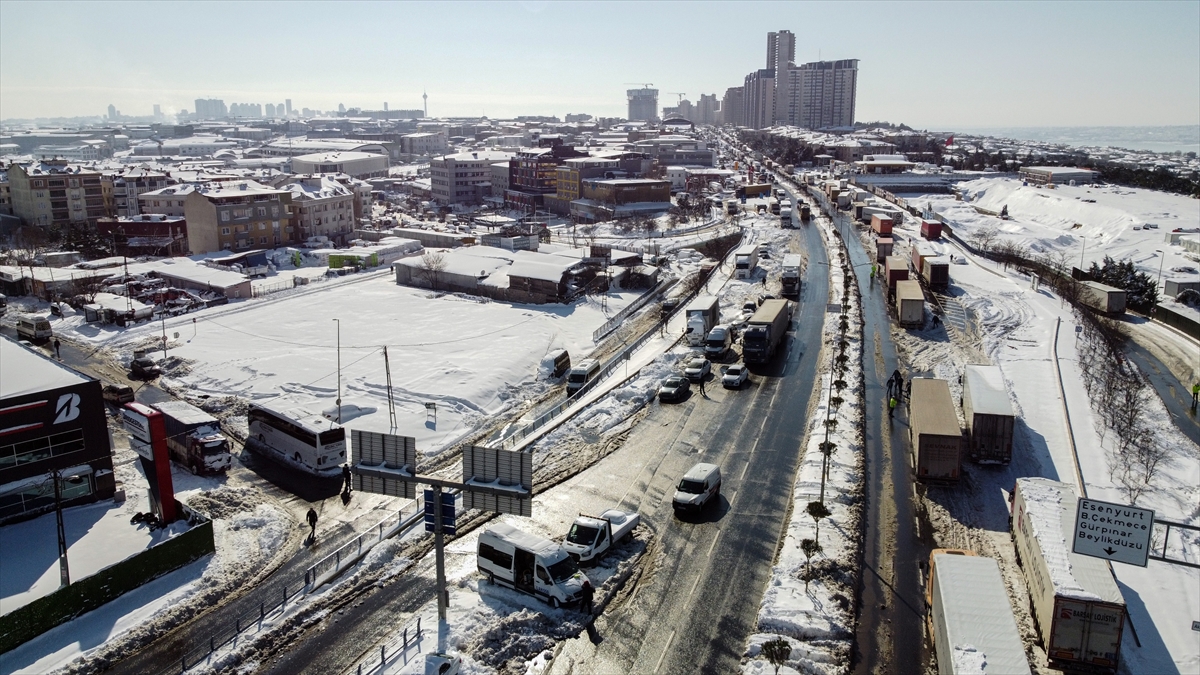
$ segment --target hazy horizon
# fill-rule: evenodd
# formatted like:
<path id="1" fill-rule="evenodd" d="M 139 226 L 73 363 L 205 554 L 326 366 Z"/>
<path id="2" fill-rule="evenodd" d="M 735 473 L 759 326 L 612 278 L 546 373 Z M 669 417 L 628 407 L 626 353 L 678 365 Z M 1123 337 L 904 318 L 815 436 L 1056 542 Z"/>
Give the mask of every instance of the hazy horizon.
<path id="1" fill-rule="evenodd" d="M 294 109 L 334 110 L 338 107 L 421 109 L 421 91 L 428 91 L 431 116 L 591 115 L 623 118 L 626 112 L 625 90 L 650 81 L 660 91 L 659 106 L 672 105 L 683 91 L 691 102 L 741 84 L 745 74 L 765 66 L 765 33 L 783 28 L 796 33 L 796 62 L 859 58 L 857 121 L 886 120 L 924 129 L 1119 126 L 1194 126 L 1200 124 L 1200 2 L 1115 3 L 507 3 L 39 3 L 0 1 L 0 119 L 104 115 L 110 103 L 127 116 L 149 116 L 155 103 L 166 113 L 193 109 L 197 97 L 266 105 L 292 99 Z"/>

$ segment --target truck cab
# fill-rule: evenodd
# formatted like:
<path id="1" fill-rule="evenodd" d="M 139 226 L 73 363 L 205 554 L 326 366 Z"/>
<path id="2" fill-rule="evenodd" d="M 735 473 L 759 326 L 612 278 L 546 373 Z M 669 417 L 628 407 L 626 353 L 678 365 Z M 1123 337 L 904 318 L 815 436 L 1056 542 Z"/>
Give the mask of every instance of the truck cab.
<path id="1" fill-rule="evenodd" d="M 636 513 L 627 513 L 611 508 L 597 517 L 582 515 L 576 518 L 563 542 L 563 549 L 581 565 L 596 560 L 616 543 L 629 537 L 640 521 L 640 515 Z"/>

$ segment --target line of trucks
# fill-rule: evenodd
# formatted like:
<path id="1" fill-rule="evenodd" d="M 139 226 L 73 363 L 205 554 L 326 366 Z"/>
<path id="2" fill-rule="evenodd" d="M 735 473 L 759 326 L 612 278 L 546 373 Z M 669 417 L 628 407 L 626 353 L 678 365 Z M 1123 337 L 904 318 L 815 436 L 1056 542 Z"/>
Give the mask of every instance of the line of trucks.
<path id="1" fill-rule="evenodd" d="M 959 425 L 958 418 L 947 381 L 933 378 L 913 377 L 908 398 L 911 464 L 916 479 L 928 482 L 953 483 L 960 479 L 963 454 L 978 464 L 1007 464 L 1011 461 L 1015 414 L 1006 390 L 1001 370 L 998 366 L 971 364 L 964 367 L 962 405 L 966 426 L 965 434 Z"/>
<path id="2" fill-rule="evenodd" d="M 150 407 L 163 414 L 167 437 L 166 441 L 171 460 L 198 475 L 206 475 L 226 472 L 232 464 L 229 440 L 221 433 L 219 421 L 208 413 L 184 401 L 170 401 L 150 404 Z M 121 408 L 122 416 L 128 418 L 140 417 L 139 413 L 129 408 Z M 149 428 L 143 422 L 142 427 Z"/>
<path id="3" fill-rule="evenodd" d="M 579 601 L 583 593 L 583 584 L 589 580 L 579 567 L 595 563 L 618 543 L 629 538 L 640 522 L 640 514 L 610 508 L 597 517 L 582 515 L 577 517 L 561 543 L 522 531 L 506 523 L 490 527 L 481 533 L 477 545 L 477 569 L 490 583 L 502 585 L 533 596 L 556 608 Z"/>
<path id="4" fill-rule="evenodd" d="M 1123 630 L 1127 618 L 1125 602 L 1107 561 L 1074 553 L 1068 543 L 1072 537 L 1078 497 L 1070 485 L 1040 477 L 1018 478 L 1010 497 L 1010 532 L 1016 549 L 1018 565 L 1028 587 L 1031 613 L 1038 638 L 1045 650 L 1050 667 L 1067 671 L 1115 673 L 1119 664 Z M 1018 632 L 1009 598 L 996 561 L 964 550 L 936 549 L 931 553 L 926 584 L 926 620 L 940 675 L 961 675 L 991 672 L 1020 675 L 1032 672 Z"/>
<path id="5" fill-rule="evenodd" d="M 742 335 L 744 360 L 746 364 L 765 363 L 772 359 L 785 336 L 792 318 L 793 304 L 785 299 L 768 299 L 763 302 L 748 320 Z M 720 317 L 719 302 L 715 296 L 699 296 L 685 308 L 686 338 L 689 346 L 705 348 L 706 352 L 716 356 L 723 355 L 731 342 L 732 335 L 727 326 L 718 325 Z M 795 275 L 795 289 L 799 290 L 799 255 L 790 261 Z M 785 273 L 789 261 L 785 257 Z M 714 329 L 724 329 L 715 334 Z"/>

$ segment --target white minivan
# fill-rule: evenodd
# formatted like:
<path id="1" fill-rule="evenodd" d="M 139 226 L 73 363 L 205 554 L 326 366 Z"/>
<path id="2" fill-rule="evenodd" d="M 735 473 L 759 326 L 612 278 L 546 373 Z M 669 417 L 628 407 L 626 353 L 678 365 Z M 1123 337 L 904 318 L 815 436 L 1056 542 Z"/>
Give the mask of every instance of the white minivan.
<path id="1" fill-rule="evenodd" d="M 577 392 L 599 375 L 601 369 L 599 361 L 594 359 L 585 359 L 569 370 L 567 378 L 567 395 L 570 396 Z"/>
<path id="2" fill-rule="evenodd" d="M 477 548 L 477 569 L 492 583 L 497 583 L 534 596 L 545 601 L 554 609 L 580 600 L 583 584 L 588 579 L 579 569 L 576 562 L 561 545 L 551 540 L 524 532 L 508 524 L 499 524 L 486 529 L 479 537 Z"/>
<path id="3" fill-rule="evenodd" d="M 32 341 L 41 341 L 48 340 L 54 335 L 49 320 L 45 317 L 24 317 L 17 320 L 16 331 L 20 339 L 24 339 Z"/>
<path id="4" fill-rule="evenodd" d="M 720 468 L 714 464 L 698 463 L 688 470 L 679 483 L 672 502 L 675 513 L 700 511 L 711 502 L 719 499 L 721 484 L 721 475 Z"/>

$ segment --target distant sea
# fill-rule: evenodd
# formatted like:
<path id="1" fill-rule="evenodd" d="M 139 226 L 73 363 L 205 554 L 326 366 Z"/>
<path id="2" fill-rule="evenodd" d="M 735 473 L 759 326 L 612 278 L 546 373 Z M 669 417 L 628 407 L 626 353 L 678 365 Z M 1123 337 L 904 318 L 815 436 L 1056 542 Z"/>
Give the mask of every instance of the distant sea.
<path id="1" fill-rule="evenodd" d="M 1192 126 L 1178 126 L 1046 127 L 968 128 L 956 128 L 959 133 L 1023 140 L 1065 144 L 1077 147 L 1084 146 L 1103 146 L 1155 152 L 1200 152 L 1200 125 Z"/>

